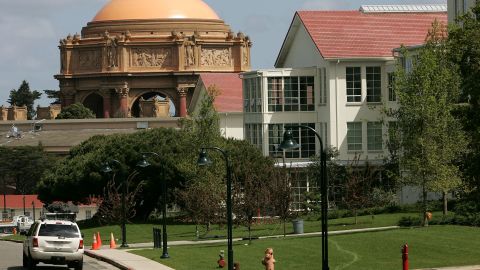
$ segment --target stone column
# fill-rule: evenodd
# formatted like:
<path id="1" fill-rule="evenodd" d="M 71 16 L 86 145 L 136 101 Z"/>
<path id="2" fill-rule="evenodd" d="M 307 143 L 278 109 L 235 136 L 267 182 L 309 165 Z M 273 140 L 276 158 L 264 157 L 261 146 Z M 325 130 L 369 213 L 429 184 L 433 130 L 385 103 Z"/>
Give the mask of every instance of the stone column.
<path id="1" fill-rule="evenodd" d="M 128 95 L 129 91 L 128 84 L 125 83 L 125 85 L 121 87 L 115 88 L 116 93 L 119 95 L 120 99 L 120 111 L 122 116 L 126 118 L 129 116 L 128 103 Z"/>
<path id="2" fill-rule="evenodd" d="M 110 89 L 103 89 L 100 91 L 103 97 L 103 118 L 110 118 L 111 106 L 111 94 Z"/>
<path id="3" fill-rule="evenodd" d="M 177 91 L 179 96 L 179 111 L 178 115 L 181 117 L 186 117 L 187 115 L 187 98 L 188 88 L 182 87 L 177 87 Z"/>

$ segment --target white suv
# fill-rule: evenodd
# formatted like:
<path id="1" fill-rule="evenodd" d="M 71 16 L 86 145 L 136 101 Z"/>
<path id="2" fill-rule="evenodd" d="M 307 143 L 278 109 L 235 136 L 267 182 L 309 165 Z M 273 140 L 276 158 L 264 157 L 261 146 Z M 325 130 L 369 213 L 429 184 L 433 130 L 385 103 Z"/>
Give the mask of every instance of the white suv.
<path id="1" fill-rule="evenodd" d="M 74 222 L 62 220 L 39 220 L 34 223 L 26 235 L 26 239 L 23 244 L 23 267 L 27 267 L 30 269 L 35 269 L 36 265 L 40 262 L 58 265 L 65 265 L 76 270 L 83 270 L 84 241 L 81 233 L 76 223 Z"/>

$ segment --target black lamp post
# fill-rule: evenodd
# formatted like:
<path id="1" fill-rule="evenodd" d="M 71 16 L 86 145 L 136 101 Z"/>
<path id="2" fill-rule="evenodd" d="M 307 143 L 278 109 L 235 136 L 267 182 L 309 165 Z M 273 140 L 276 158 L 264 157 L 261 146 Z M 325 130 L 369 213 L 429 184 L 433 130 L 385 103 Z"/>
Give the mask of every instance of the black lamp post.
<path id="1" fill-rule="evenodd" d="M 121 247 L 128 247 L 127 241 L 126 238 L 126 201 L 127 183 L 126 179 L 121 171 L 121 164 L 118 160 L 114 159 L 110 160 L 110 162 L 106 162 L 101 170 L 105 173 L 109 173 L 115 170 L 110 167 L 110 163 L 118 166 L 119 171 L 123 178 L 122 189 L 121 211 L 121 215 L 122 215 L 121 219 L 122 241 Z"/>
<path id="2" fill-rule="evenodd" d="M 227 179 L 227 204 L 226 202 L 227 210 L 227 228 L 228 254 L 227 252 L 228 258 L 228 270 L 233 270 L 233 264 L 234 266 L 233 257 L 233 249 L 232 226 L 232 190 L 231 181 L 232 183 L 231 174 L 231 169 L 230 165 L 229 156 L 227 152 L 217 147 L 210 147 L 206 148 L 202 148 L 197 162 L 198 166 L 203 166 L 211 164 L 211 162 L 208 157 L 206 150 L 209 149 L 215 150 L 222 153 L 224 159 L 226 163 Z"/>
<path id="3" fill-rule="evenodd" d="M 321 219 L 322 241 L 322 270 L 329 270 L 328 259 L 328 218 L 327 214 L 328 200 L 327 196 L 328 182 L 326 172 L 326 153 L 324 150 L 322 140 L 318 133 L 311 127 L 304 125 L 299 125 L 295 126 L 290 126 L 290 128 L 304 128 L 308 129 L 314 132 L 320 143 L 320 169 L 321 201 Z M 298 143 L 294 141 L 291 129 L 288 129 L 284 134 L 284 138 L 279 147 L 280 150 L 286 150 L 298 148 L 301 146 Z"/>
<path id="4" fill-rule="evenodd" d="M 166 190 L 167 187 L 166 182 L 165 173 L 163 169 L 162 172 L 162 206 L 162 228 L 163 226 L 162 245 L 163 249 L 162 253 L 161 258 L 170 258 L 169 253 L 168 255 L 167 237 L 166 216 L 167 209 L 166 196 L 167 195 Z M 146 159 L 146 155 L 153 155 L 160 158 L 160 154 L 153 152 L 146 152 L 141 154 L 143 154 L 143 160 L 137 163 L 137 166 L 140 167 L 145 168 L 151 165 Z"/>

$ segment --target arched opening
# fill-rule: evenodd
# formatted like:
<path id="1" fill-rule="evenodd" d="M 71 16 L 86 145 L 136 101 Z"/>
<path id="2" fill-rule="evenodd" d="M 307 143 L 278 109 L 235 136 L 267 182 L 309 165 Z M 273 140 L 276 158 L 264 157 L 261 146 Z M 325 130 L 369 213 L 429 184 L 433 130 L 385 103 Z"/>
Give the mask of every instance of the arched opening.
<path id="1" fill-rule="evenodd" d="M 169 100 L 169 109 L 168 116 L 174 116 L 176 112 L 175 106 L 171 98 L 168 98 L 165 94 L 157 92 L 149 92 L 143 94 L 134 101 L 131 108 L 131 116 L 134 117 L 146 117 L 151 117 L 148 112 L 143 112 L 141 107 L 140 104 L 141 100 L 148 101 L 162 101 Z"/>
<path id="2" fill-rule="evenodd" d="M 93 111 L 96 116 L 96 118 L 103 118 L 103 97 L 95 93 L 93 93 L 88 96 L 87 96 L 83 102 L 83 105 Z"/>

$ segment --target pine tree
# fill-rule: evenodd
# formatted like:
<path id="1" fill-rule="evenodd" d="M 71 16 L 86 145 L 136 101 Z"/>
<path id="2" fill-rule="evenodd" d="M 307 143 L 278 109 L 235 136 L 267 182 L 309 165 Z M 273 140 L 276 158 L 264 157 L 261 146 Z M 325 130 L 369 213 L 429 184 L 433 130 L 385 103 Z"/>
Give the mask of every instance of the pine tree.
<path id="1" fill-rule="evenodd" d="M 12 89 L 10 92 L 8 103 L 13 106 L 26 106 L 28 113 L 28 119 L 33 119 L 36 113 L 34 109 L 34 102 L 41 97 L 41 93 L 35 90 L 31 91 L 28 83 L 24 79 L 18 90 Z"/>

